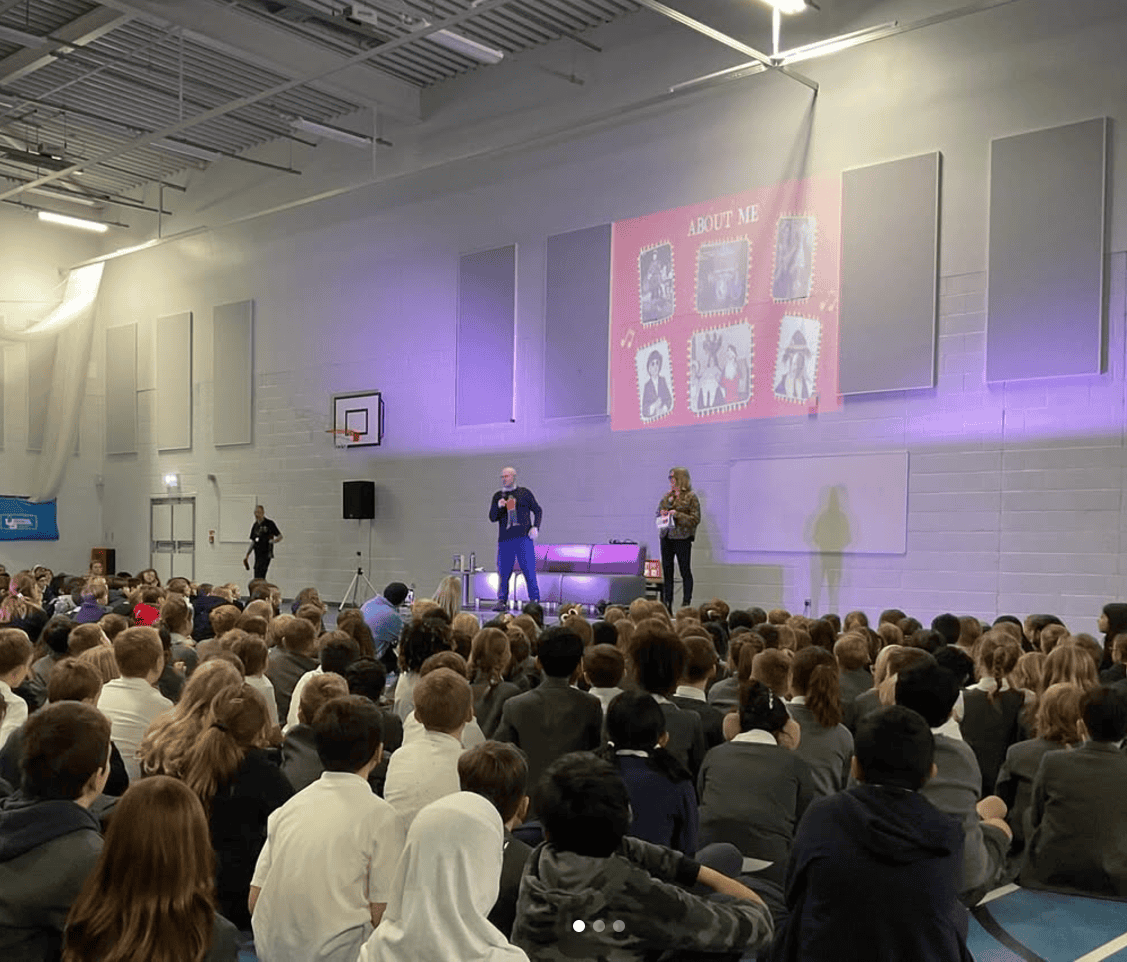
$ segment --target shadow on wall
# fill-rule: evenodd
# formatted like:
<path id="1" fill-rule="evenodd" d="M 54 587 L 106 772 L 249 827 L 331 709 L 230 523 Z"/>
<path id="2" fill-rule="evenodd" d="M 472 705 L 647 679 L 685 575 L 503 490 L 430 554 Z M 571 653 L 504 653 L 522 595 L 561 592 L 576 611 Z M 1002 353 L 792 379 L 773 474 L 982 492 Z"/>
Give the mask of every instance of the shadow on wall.
<path id="1" fill-rule="evenodd" d="M 811 616 L 817 617 L 820 611 L 823 582 L 826 588 L 827 600 L 826 611 L 835 612 L 839 609 L 839 596 L 844 566 L 844 551 L 854 541 L 849 509 L 848 491 L 844 485 L 824 486 L 820 491 L 818 508 L 805 520 L 804 540 L 810 547 L 810 580 Z"/>

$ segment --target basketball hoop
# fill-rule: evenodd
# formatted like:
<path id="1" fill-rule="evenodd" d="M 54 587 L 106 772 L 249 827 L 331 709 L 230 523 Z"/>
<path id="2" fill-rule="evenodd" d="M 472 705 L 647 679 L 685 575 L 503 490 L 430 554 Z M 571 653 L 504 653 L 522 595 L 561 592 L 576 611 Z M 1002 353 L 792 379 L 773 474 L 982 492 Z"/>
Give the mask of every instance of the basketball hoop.
<path id="1" fill-rule="evenodd" d="M 324 432 L 334 435 L 334 444 L 337 446 L 344 446 L 346 441 L 351 440 L 352 443 L 358 443 L 361 437 L 360 432 L 346 429 L 335 429 L 329 428 Z"/>

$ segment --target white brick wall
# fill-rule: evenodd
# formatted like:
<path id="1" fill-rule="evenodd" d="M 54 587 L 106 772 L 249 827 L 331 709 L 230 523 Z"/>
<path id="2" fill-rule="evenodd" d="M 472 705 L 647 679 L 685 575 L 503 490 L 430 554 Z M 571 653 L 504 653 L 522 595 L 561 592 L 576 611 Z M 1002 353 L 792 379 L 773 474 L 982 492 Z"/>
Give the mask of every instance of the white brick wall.
<path id="1" fill-rule="evenodd" d="M 1110 258 L 1108 374 L 1025 384 L 985 384 L 986 157 L 990 137 L 1114 111 L 1122 44 L 1091 0 L 1063 27 L 1054 5 L 1038 0 L 811 63 L 824 85 L 809 137 L 806 96 L 781 78 L 756 78 L 594 134 L 544 148 L 426 173 L 387 189 L 375 188 L 133 256 L 108 271 L 103 318 L 110 324 L 187 309 L 195 310 L 196 425 L 192 453 L 158 454 L 150 437 L 138 456 L 107 459 L 103 526 L 129 567 L 146 561 L 145 503 L 162 471 L 177 469 L 197 499 L 198 573 L 211 579 L 244 579 L 240 547 L 204 544 L 223 496 L 258 495 L 286 534 L 271 572 L 289 593 L 314 582 L 331 598 L 345 589 L 359 548 L 375 585 L 403 577 L 429 593 L 457 553 L 475 552 L 488 564 L 495 536 L 484 514 L 501 465 L 513 461 L 546 507 L 545 541 L 633 538 L 657 547 L 651 517 L 671 462 L 690 466 L 706 512 L 694 550 L 698 600 L 717 594 L 737 602 L 828 609 L 829 593 L 810 590 L 819 573 L 807 555 L 754 555 L 725 549 L 728 512 L 755 507 L 729 503 L 727 472 L 735 459 L 907 448 L 911 454 L 906 554 L 844 557 L 835 604 L 840 610 L 903 607 L 925 621 L 943 610 L 991 617 L 1000 612 L 1056 611 L 1078 629 L 1093 630 L 1100 605 L 1123 595 L 1125 352 L 1126 256 Z M 604 418 L 543 421 L 543 256 L 547 235 L 794 177 L 798 155 L 812 174 L 938 149 L 944 152 L 938 382 L 935 389 L 847 400 L 840 413 L 612 435 Z M 518 245 L 517 423 L 460 429 L 453 426 L 453 346 L 457 254 L 515 241 Z M 256 300 L 256 420 L 253 446 L 215 449 L 211 441 L 210 308 L 242 297 Z M 389 431 L 382 449 L 342 453 L 324 433 L 332 392 L 384 390 Z M 1070 60 L 1036 60 L 1057 97 L 1032 101 L 1022 77 L 1030 43 L 1062 31 L 1088 55 L 1082 77 Z M 372 525 L 340 520 L 340 481 L 363 476 L 376 480 L 378 517 Z M 1113 189 L 1112 244 L 1127 236 L 1126 191 Z M 583 93 L 594 103 L 615 78 L 608 62 Z M 1123 150 L 1113 150 L 1115 186 L 1127 181 Z M 869 70 L 890 78 L 875 98 Z M 143 435 L 148 431 L 150 397 L 141 395 Z"/>

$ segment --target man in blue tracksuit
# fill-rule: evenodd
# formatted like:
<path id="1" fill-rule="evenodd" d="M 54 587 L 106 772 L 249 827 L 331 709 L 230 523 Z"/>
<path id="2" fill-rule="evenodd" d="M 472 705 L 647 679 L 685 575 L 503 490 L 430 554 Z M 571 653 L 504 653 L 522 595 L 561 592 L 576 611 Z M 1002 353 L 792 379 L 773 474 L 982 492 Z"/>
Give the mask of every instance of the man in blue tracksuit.
<path id="1" fill-rule="evenodd" d="M 531 490 L 516 485 L 516 469 L 506 466 L 501 473 L 502 487 L 492 495 L 488 518 L 499 525 L 497 567 L 499 577 L 498 600 L 493 610 L 502 611 L 508 608 L 509 582 L 515 561 L 525 576 L 530 600 L 539 601 L 539 590 L 536 578 L 534 543 L 542 517 L 542 510 Z"/>

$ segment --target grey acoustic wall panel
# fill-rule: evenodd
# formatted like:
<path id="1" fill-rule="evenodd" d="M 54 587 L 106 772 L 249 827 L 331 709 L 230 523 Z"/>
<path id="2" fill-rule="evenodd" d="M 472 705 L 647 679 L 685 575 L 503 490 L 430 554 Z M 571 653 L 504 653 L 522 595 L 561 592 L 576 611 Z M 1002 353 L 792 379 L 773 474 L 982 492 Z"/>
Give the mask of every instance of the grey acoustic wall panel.
<path id="1" fill-rule="evenodd" d="M 7 353 L 4 348 L 0 345 L 0 450 L 3 450 L 5 437 L 4 421 L 5 419 L 5 368 Z M 0 327 L 4 326 L 4 318 L 0 315 Z"/>
<path id="2" fill-rule="evenodd" d="M 607 224 L 549 237 L 547 241 L 546 274 L 544 393 L 544 417 L 549 418 L 606 415 L 607 405 L 611 225 Z M 581 352 L 575 350 L 576 344 L 584 345 Z"/>
<path id="3" fill-rule="evenodd" d="M 459 266 L 455 419 L 458 426 L 506 422 L 513 419 L 515 335 L 515 284 L 516 246 L 507 247 L 461 256 Z"/>
<path id="4" fill-rule="evenodd" d="M 158 450 L 175 450 L 190 449 L 192 445 L 192 318 L 191 311 L 158 318 L 156 324 L 156 355 L 160 360 L 161 373 L 156 386 L 156 414 L 155 437 Z"/>
<path id="5" fill-rule="evenodd" d="M 215 306 L 213 314 L 213 327 L 214 417 L 213 436 L 215 446 L 250 444 L 253 438 L 253 300 Z"/>
<path id="6" fill-rule="evenodd" d="M 56 357 L 57 337 L 27 342 L 27 374 L 28 394 L 27 451 L 42 451 L 48 413 L 48 409 Z"/>
<path id="7" fill-rule="evenodd" d="M 106 329 L 106 454 L 136 453 L 137 448 L 137 373 L 138 325 L 134 323 Z"/>
<path id="8" fill-rule="evenodd" d="M 136 345 L 137 367 L 137 391 L 143 391 L 155 390 L 157 386 L 156 361 L 155 356 L 156 324 L 156 318 L 146 318 L 139 321 L 137 325 Z"/>
<path id="9" fill-rule="evenodd" d="M 986 345 L 986 380 L 997 381 L 1097 373 L 1104 369 L 1104 268 L 1107 159 L 1109 120 L 1099 119 L 993 140 L 990 160 L 989 245 Z"/>
<path id="10" fill-rule="evenodd" d="M 925 388 L 935 385 L 939 203 L 941 154 L 932 153 L 843 172 L 839 376 L 840 392 L 845 395 Z"/>

